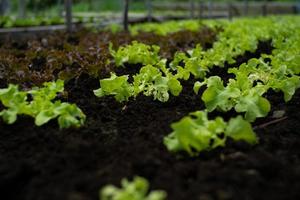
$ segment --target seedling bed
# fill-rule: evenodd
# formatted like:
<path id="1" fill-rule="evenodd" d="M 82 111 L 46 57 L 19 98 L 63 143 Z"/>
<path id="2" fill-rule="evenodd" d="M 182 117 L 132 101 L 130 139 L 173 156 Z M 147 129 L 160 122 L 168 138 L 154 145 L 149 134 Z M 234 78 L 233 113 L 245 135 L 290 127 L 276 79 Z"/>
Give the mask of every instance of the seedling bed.
<path id="1" fill-rule="evenodd" d="M 118 185 L 122 178 L 138 175 L 147 178 L 151 184 L 151 189 L 164 189 L 168 194 L 168 199 L 173 200 L 197 199 L 201 200 L 222 199 L 300 199 L 300 139 L 299 135 L 300 125 L 300 93 L 299 89 L 288 103 L 284 102 L 282 93 L 269 92 L 265 95 L 271 103 L 272 109 L 267 117 L 258 119 L 252 124 L 259 139 L 259 144 L 253 146 L 243 142 L 235 142 L 228 140 L 225 148 L 218 148 L 208 152 L 201 152 L 199 156 L 191 158 L 184 153 L 175 154 L 168 152 L 163 143 L 163 137 L 172 132 L 170 124 L 179 120 L 191 112 L 205 108 L 201 98 L 201 91 L 197 96 L 193 91 L 194 77 L 182 82 L 183 90 L 179 97 L 170 96 L 169 102 L 154 101 L 152 97 L 140 95 L 134 100 L 132 99 L 127 102 L 119 103 L 112 97 L 97 98 L 92 91 L 99 88 L 99 79 L 109 77 L 109 72 L 114 71 L 119 75 L 137 73 L 141 65 L 126 64 L 124 68 L 117 68 L 112 64 L 94 73 L 86 69 L 87 61 L 80 61 L 80 59 L 96 58 L 93 62 L 97 66 L 104 62 L 104 57 L 98 58 L 91 51 L 96 51 L 109 58 L 108 42 L 112 41 L 115 47 L 129 43 L 134 40 L 161 45 L 161 55 L 170 60 L 176 51 L 185 51 L 200 42 L 205 49 L 212 48 L 217 32 L 205 28 L 196 33 L 185 31 L 165 36 L 157 36 L 147 33 L 133 37 L 120 32 L 116 36 L 109 33 L 96 34 L 83 32 L 72 35 L 60 34 L 34 40 L 29 43 L 8 42 L 2 45 L 1 72 L 0 81 L 2 89 L 12 82 L 18 84 L 25 89 L 57 78 L 60 72 L 70 70 L 74 76 L 66 76 L 65 90 L 67 95 L 57 97 L 75 104 L 88 116 L 84 126 L 78 129 L 73 128 L 60 130 L 55 120 L 40 127 L 34 126 L 34 119 L 24 116 L 19 117 L 15 124 L 9 126 L 0 119 L 0 188 L 2 199 L 47 200 L 59 199 L 72 200 L 99 200 L 99 189 L 108 183 Z M 219 75 L 225 82 L 232 76 L 227 73 L 227 68 L 238 66 L 252 58 L 258 58 L 262 54 L 270 54 L 273 48 L 270 41 L 260 42 L 255 52 L 248 52 L 235 58 L 237 63 L 231 65 L 225 62 L 225 68 L 212 70 L 209 75 Z M 54 53 L 73 56 L 72 68 L 66 63 L 58 71 L 49 64 L 49 57 L 44 57 Z M 225 120 L 238 115 L 233 111 L 225 113 L 214 111 L 208 117 L 222 116 Z M 284 117 L 274 118 L 274 111 L 285 111 Z M 8 66 L 18 65 L 15 70 L 7 71 Z M 37 52 L 33 57 L 28 57 L 30 52 Z"/>

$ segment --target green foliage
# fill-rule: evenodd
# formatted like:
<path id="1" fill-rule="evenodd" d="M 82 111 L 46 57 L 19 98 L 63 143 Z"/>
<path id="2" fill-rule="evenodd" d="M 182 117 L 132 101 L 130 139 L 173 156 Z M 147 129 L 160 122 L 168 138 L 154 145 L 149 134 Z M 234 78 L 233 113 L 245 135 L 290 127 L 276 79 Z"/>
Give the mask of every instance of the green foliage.
<path id="1" fill-rule="evenodd" d="M 134 95 L 133 90 L 133 86 L 127 82 L 128 78 L 129 77 L 125 75 L 123 76 L 117 76 L 113 73 L 112 73 L 110 78 L 100 80 L 100 88 L 96 90 L 94 90 L 94 94 L 98 97 L 101 97 L 109 95 L 114 95 L 116 100 L 120 102 L 124 101 L 128 101 L 129 97 L 130 97 Z"/>
<path id="2" fill-rule="evenodd" d="M 274 36 L 272 41 L 275 48 L 272 53 L 273 56 L 271 65 L 276 66 L 281 65 L 285 65 L 292 73 L 296 74 L 300 74 L 300 30 L 299 17 L 293 16 L 287 16 L 283 18 L 278 17 L 274 18 L 277 22 L 274 28 Z"/>
<path id="3" fill-rule="evenodd" d="M 228 122 L 226 122 L 220 117 L 218 117 L 213 120 L 208 119 L 206 111 L 196 111 L 183 118 L 178 122 L 174 123 L 171 125 L 173 132 L 164 138 L 164 143 L 169 151 L 174 152 L 178 152 L 183 151 L 187 152 L 191 156 L 197 156 L 200 152 L 204 151 L 208 151 L 216 148 L 225 146 L 227 138 L 231 138 L 236 141 L 242 140 L 250 144 L 256 144 L 258 140 L 256 136 L 251 127 L 250 123 L 246 121 L 240 116 L 233 118 Z"/>
<path id="4" fill-rule="evenodd" d="M 273 56 L 264 56 L 259 59 L 252 59 L 247 62 L 243 64 L 238 68 L 233 68 L 228 70 L 229 72 L 234 74 L 238 79 L 246 78 L 252 82 L 250 83 L 258 82 L 262 82 L 266 87 L 271 88 L 276 91 L 282 91 L 284 94 L 284 99 L 286 102 L 290 100 L 294 94 L 296 90 L 300 87 L 300 77 L 296 75 L 289 71 L 287 66 L 282 64 L 278 65 L 270 65 L 263 60 L 266 58 L 273 59 Z"/>
<path id="5" fill-rule="evenodd" d="M 188 52 L 189 56 L 184 53 L 180 52 L 175 53 L 173 61 L 170 63 L 170 67 L 174 70 L 176 70 L 178 74 L 177 75 L 180 79 L 184 79 L 187 80 L 190 76 L 191 73 L 195 78 L 204 78 L 209 70 L 205 65 L 200 65 L 201 61 L 202 63 L 203 57 L 204 52 L 201 47 L 199 43 L 195 48 L 189 51 Z M 184 66 L 183 67 L 179 66 L 179 62 L 180 63 L 183 62 Z"/>
<path id="6" fill-rule="evenodd" d="M 268 87 L 259 83 L 255 86 L 248 80 L 246 76 L 241 77 L 237 77 L 237 79 L 230 79 L 226 87 L 223 84 L 223 82 L 220 77 L 216 76 L 212 76 L 201 83 L 197 81 L 194 86 L 194 92 L 198 93 L 199 88 L 206 84 L 207 88 L 202 95 L 202 100 L 203 100 L 208 111 L 210 112 L 216 109 L 225 112 L 230 110 L 233 108 L 238 112 L 245 112 L 245 117 L 248 121 L 252 122 L 257 118 L 266 116 L 270 110 L 270 104 L 268 100 L 261 96 L 266 92 Z"/>
<path id="7" fill-rule="evenodd" d="M 79 127 L 83 124 L 85 120 L 85 116 L 79 108 L 75 104 L 63 103 L 58 100 L 54 101 L 58 93 L 63 92 L 64 88 L 64 82 L 61 80 L 57 80 L 59 81 L 44 83 L 43 88 L 34 88 L 28 91 L 19 91 L 18 86 L 10 84 L 8 88 L 0 89 L 0 102 L 7 108 L 0 112 L 0 115 L 6 123 L 13 124 L 17 119 L 17 115 L 28 115 L 35 118 L 35 123 L 38 127 L 57 117 L 60 128 Z M 28 100 L 28 96 L 32 96 L 32 100 Z"/>
<path id="8" fill-rule="evenodd" d="M 170 64 L 171 69 L 183 69 L 187 74 L 192 74 L 197 78 L 204 78 L 204 81 L 195 83 L 194 90 L 197 94 L 205 84 L 206 88 L 202 95 L 202 99 L 204 102 L 208 112 L 215 110 L 226 112 L 233 109 L 237 112 L 244 112 L 246 121 L 240 116 L 230 120 L 227 124 L 220 118 L 216 118 L 215 121 L 204 120 L 203 118 L 207 119 L 206 114 L 197 112 L 190 114 L 190 116 L 185 117 L 179 122 L 172 124 L 173 132 L 165 138 L 164 142 L 168 149 L 174 152 L 185 151 L 192 155 L 196 155 L 203 150 L 210 150 L 220 146 L 224 146 L 226 138 L 229 137 L 235 140 L 243 140 L 253 144 L 257 142 L 255 135 L 252 130 L 249 122 L 253 122 L 256 118 L 266 116 L 270 110 L 270 102 L 263 95 L 270 89 L 283 92 L 285 102 L 289 101 L 300 86 L 300 80 L 299 76 L 300 70 L 300 42 L 300 29 L 299 18 L 295 17 L 268 17 L 270 18 L 250 19 L 239 19 L 227 24 L 223 24 L 224 31 L 219 34 L 218 41 L 214 43 L 213 47 L 207 51 L 203 51 L 199 46 L 188 52 L 189 55 L 180 52 L 175 54 L 174 59 Z M 229 79 L 225 87 L 220 77 L 216 76 L 205 78 L 206 75 L 212 67 L 223 67 L 225 63 L 231 64 L 235 63 L 235 57 L 242 55 L 247 51 L 254 52 L 259 41 L 268 41 L 272 39 L 274 49 L 271 55 L 263 55 L 258 59 L 252 59 L 238 67 L 229 69 L 228 72 L 235 75 L 235 79 Z"/>
<path id="9" fill-rule="evenodd" d="M 259 41 L 266 41 L 271 39 L 272 33 L 272 27 L 276 23 L 270 18 L 259 18 L 258 20 L 248 19 L 242 19 L 236 20 L 231 23 L 220 21 L 213 23 L 210 21 L 204 23 L 211 24 L 212 27 L 216 27 L 221 26 L 225 31 L 220 32 L 218 36 L 218 40 L 214 43 L 212 48 L 208 49 L 207 51 L 203 51 L 200 45 L 198 45 L 192 50 L 188 51 L 188 55 L 181 53 L 176 53 L 174 57 L 173 61 L 170 66 L 176 68 L 179 62 L 183 62 L 184 66 L 183 68 L 192 74 L 197 78 L 203 79 L 212 67 L 223 67 L 226 62 L 230 64 L 235 63 L 235 57 L 242 55 L 247 51 L 253 52 L 257 49 L 257 45 Z M 267 26 L 264 24 L 268 24 Z"/>
<path id="10" fill-rule="evenodd" d="M 159 47 L 155 45 L 151 45 L 151 46 L 135 41 L 133 41 L 132 44 L 126 46 L 120 47 L 117 51 L 113 50 L 111 42 L 110 45 L 110 51 L 115 60 L 116 66 L 123 66 L 124 63 L 135 64 L 141 64 L 146 65 L 150 64 L 153 65 L 157 63 L 160 59 L 158 54 L 160 49 Z"/>
<path id="11" fill-rule="evenodd" d="M 121 181 L 121 188 L 118 188 L 112 185 L 105 186 L 100 192 L 100 200 L 165 200 L 167 195 L 166 192 L 160 190 L 156 190 L 149 192 L 149 184 L 147 180 L 141 177 L 136 176 L 138 177 L 134 177 L 133 181 L 129 182 L 126 178 Z"/>
<path id="12" fill-rule="evenodd" d="M 149 23 L 134 25 L 130 27 L 130 31 L 132 35 L 136 35 L 140 32 L 152 32 L 158 35 L 165 35 L 183 30 L 197 31 L 203 26 L 201 22 L 202 21 L 194 20 L 182 20 L 180 21 L 170 21 L 162 23 Z"/>
<path id="13" fill-rule="evenodd" d="M 14 123 L 17 119 L 17 115 L 20 114 L 26 114 L 30 112 L 30 110 L 28 110 L 26 99 L 27 99 L 27 93 L 25 92 L 21 92 L 18 90 L 18 86 L 10 84 L 8 88 L 2 89 L 0 89 L 0 100 L 3 105 L 9 109 L 5 109 L 0 112 L 0 115 L 6 123 L 10 124 Z"/>
<path id="14" fill-rule="evenodd" d="M 203 22 L 213 27 L 220 26 L 225 30 L 218 35 L 218 40 L 214 43 L 212 48 L 205 52 L 199 44 L 194 48 L 186 52 L 176 52 L 172 61 L 168 65 L 164 59 L 160 59 L 158 55 L 159 47 L 157 51 L 153 50 L 151 46 L 141 44 L 136 42 L 130 45 L 121 48 L 117 51 L 111 51 L 114 56 L 117 65 L 121 65 L 126 62 L 133 64 L 139 63 L 145 66 L 141 68 L 140 73 L 133 76 L 133 83 L 124 84 L 125 88 L 133 88 L 133 92 L 130 96 L 135 97 L 141 93 L 147 96 L 152 96 L 160 101 L 164 102 L 169 99 L 169 93 L 178 96 L 182 90 L 180 80 L 188 80 L 192 74 L 195 78 L 202 79 L 206 79 L 202 82 L 196 82 L 194 89 L 197 94 L 201 86 L 205 85 L 208 87 L 201 96 L 209 112 L 216 109 L 223 112 L 233 109 L 237 112 L 241 112 L 245 113 L 245 119 L 252 122 L 257 118 L 266 116 L 270 110 L 271 105 L 267 99 L 263 96 L 270 88 L 274 90 L 283 92 L 285 101 L 289 101 L 300 86 L 299 76 L 295 75 L 299 73 L 300 52 L 298 43 L 300 35 L 298 30 L 300 30 L 295 19 L 287 17 L 280 19 L 273 17 L 268 18 L 248 19 L 239 19 L 232 22 L 219 21 L 219 23 Z M 226 62 L 230 64 L 235 63 L 235 57 L 243 54 L 247 51 L 254 52 L 259 41 L 268 41 L 272 39 L 276 48 L 271 55 L 264 55 L 259 59 L 253 59 L 237 68 L 229 69 L 229 73 L 235 74 L 235 79 L 230 79 L 225 87 L 220 77 L 205 77 L 212 67 L 223 67 Z M 148 25 L 153 29 L 160 26 L 153 23 Z M 128 97 L 119 99 L 119 101 L 128 100 Z M 178 21 L 178 27 L 184 24 L 190 24 L 183 22 L 181 25 Z M 265 59 L 269 59 L 270 63 L 265 62 Z M 292 50 L 288 50 L 290 45 Z M 112 93 L 106 93 L 110 94 L 117 95 Z"/>
<path id="15" fill-rule="evenodd" d="M 220 27 L 225 30 L 218 34 L 218 38 L 211 48 L 206 51 L 202 51 L 198 46 L 189 53 L 195 54 L 189 57 L 181 59 L 185 62 L 185 68 L 189 69 L 197 78 L 204 78 L 205 74 L 210 68 L 215 67 L 223 67 L 226 62 L 230 64 L 235 63 L 235 57 L 242 55 L 247 51 L 252 52 L 256 50 L 258 42 L 261 41 L 266 41 L 272 39 L 273 27 L 277 22 L 271 18 L 258 18 L 257 20 L 244 18 L 236 20 L 230 23 L 225 21 L 208 21 L 202 22 L 206 25 L 210 27 Z M 200 72 L 197 70 L 201 70 Z"/>
<path id="16" fill-rule="evenodd" d="M 0 19 L 0 27 L 6 28 L 19 27 L 41 26 L 51 25 L 55 25 L 64 24 L 64 19 L 60 17 L 38 17 L 21 19 L 20 18 L 16 18 L 9 16 L 1 16 Z"/>
<path id="17" fill-rule="evenodd" d="M 144 95 L 149 96 L 153 96 L 155 100 L 156 99 L 162 102 L 164 102 L 168 101 L 169 97 L 169 91 L 173 96 L 177 96 L 181 93 L 182 87 L 179 81 L 175 78 L 171 76 L 168 76 L 168 74 L 164 74 L 157 68 L 150 65 L 146 65 L 148 66 L 143 67 L 137 75 L 133 76 L 134 80 L 133 84 L 134 86 L 135 91 L 138 95 L 138 93 L 143 92 Z"/>
<path id="18" fill-rule="evenodd" d="M 207 88 L 202 95 L 202 99 L 205 103 L 206 107 L 208 111 L 212 111 L 218 108 L 219 109 L 223 111 L 228 111 L 233 107 L 235 103 L 234 99 L 239 97 L 241 92 L 238 88 L 230 87 L 224 87 L 221 78 L 217 76 L 213 76 L 209 78 L 204 82 L 203 83 L 197 82 L 196 82 L 194 86 L 194 90 L 197 94 L 201 86 L 205 84 L 207 85 Z"/>
<path id="19" fill-rule="evenodd" d="M 230 138 L 231 138 L 236 141 L 242 140 L 249 143 L 250 144 L 255 144 L 259 141 L 258 140 L 254 132 L 253 132 L 251 124 L 243 119 L 241 116 L 239 116 L 235 118 L 232 118 L 229 120 L 228 125 L 225 130 L 225 135 Z"/>
<path id="20" fill-rule="evenodd" d="M 178 96 L 182 90 L 181 84 L 175 77 L 171 75 L 166 68 L 164 68 L 165 61 L 162 61 L 155 67 L 151 65 L 147 65 L 141 68 L 139 73 L 133 76 L 133 83 L 128 83 L 128 76 L 119 76 L 119 77 L 114 74 L 112 74 L 110 78 L 100 80 L 100 89 L 94 90 L 94 94 L 99 97 L 113 95 L 118 102 L 128 101 L 130 97 L 137 97 L 141 93 L 147 96 L 153 96 L 154 100 L 158 100 L 162 102 L 168 101 L 170 92 L 173 96 Z"/>

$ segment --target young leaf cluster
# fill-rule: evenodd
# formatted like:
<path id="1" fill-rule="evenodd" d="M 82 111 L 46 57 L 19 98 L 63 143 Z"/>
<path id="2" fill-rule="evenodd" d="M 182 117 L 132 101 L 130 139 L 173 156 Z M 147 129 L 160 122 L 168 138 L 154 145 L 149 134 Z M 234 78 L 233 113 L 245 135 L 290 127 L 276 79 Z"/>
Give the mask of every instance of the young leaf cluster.
<path id="1" fill-rule="evenodd" d="M 159 55 L 158 54 L 160 50 L 160 47 L 155 45 L 148 45 L 134 41 L 133 40 L 132 44 L 125 46 L 120 47 L 117 51 L 113 50 L 112 44 L 110 43 L 109 49 L 112 56 L 114 57 L 115 63 L 117 67 L 121 66 L 125 63 L 134 64 L 138 64 L 149 65 L 147 64 L 153 65 L 157 63 L 160 59 Z"/>
<path id="2" fill-rule="evenodd" d="M 267 23 L 271 25 L 272 21 L 269 19 L 265 19 L 260 22 L 257 20 L 242 19 L 234 22 L 223 25 L 224 29 L 225 30 L 218 35 L 218 40 L 214 43 L 212 48 L 204 52 L 200 45 L 198 45 L 193 49 L 187 52 L 187 54 L 181 52 L 177 52 L 174 57 L 173 61 L 171 62 L 170 67 L 174 69 L 180 67 L 180 63 L 184 63 L 183 64 L 182 68 L 187 72 L 191 74 L 196 78 L 205 78 L 207 73 L 209 72 L 211 68 L 216 66 L 223 67 L 226 62 L 230 64 L 236 63 L 234 58 L 239 55 L 243 55 L 247 51 L 254 52 L 256 49 L 259 41 L 265 41 L 271 38 L 270 33 L 272 29 L 268 28 L 257 28 L 253 30 L 253 26 L 258 26 L 262 27 L 262 23 Z M 247 34 L 251 29 L 251 34 Z"/>
<path id="3" fill-rule="evenodd" d="M 116 74 L 112 73 L 110 78 L 100 80 L 100 87 L 98 90 L 94 90 L 94 94 L 99 97 L 113 95 L 117 101 L 121 102 L 124 101 L 128 101 L 130 97 L 136 97 L 141 93 L 147 96 L 153 96 L 154 100 L 158 100 L 164 102 L 168 101 L 170 93 L 175 96 L 178 96 L 182 90 L 182 86 L 179 80 L 188 80 L 191 74 L 197 77 L 204 77 L 206 70 L 204 69 L 200 69 L 194 61 L 182 53 L 177 53 L 170 67 L 168 67 L 166 59 L 161 59 L 158 55 L 159 51 L 159 47 L 146 45 L 141 43 L 133 42 L 132 44 L 125 47 L 120 47 L 117 51 L 111 50 L 113 56 L 114 56 L 116 65 L 120 66 L 126 63 L 135 64 L 139 63 L 143 65 L 138 74 L 133 75 L 133 83 L 128 83 L 129 75 L 117 76 Z M 201 54 L 201 46 L 198 44 L 196 49 L 190 53 L 195 59 L 199 59 L 196 57 Z M 184 67 L 179 66 L 179 64 L 183 59 L 188 64 Z"/>
<path id="4" fill-rule="evenodd" d="M 271 61 L 275 57 L 271 55 L 269 56 L 264 56 L 259 59 L 253 58 L 255 59 L 251 59 L 246 63 L 242 64 L 239 68 L 232 68 L 228 70 L 229 73 L 233 73 L 237 79 L 247 78 L 252 84 L 259 82 L 266 86 L 266 88 L 270 88 L 276 91 L 282 91 L 284 95 L 284 99 L 287 103 L 291 99 L 295 92 L 300 86 L 300 77 L 294 74 L 289 71 L 287 66 L 282 64 L 278 65 L 271 65 L 263 60 L 268 57 Z"/>
<path id="5" fill-rule="evenodd" d="M 110 78 L 100 80 L 100 89 L 94 90 L 94 94 L 99 97 L 111 95 L 119 102 L 128 101 L 130 97 L 136 97 L 141 93 L 147 96 L 153 96 L 154 100 L 158 100 L 162 102 L 168 101 L 170 95 L 168 94 L 170 93 L 175 96 L 178 96 L 182 90 L 182 85 L 177 79 L 177 77 L 173 76 L 167 69 L 163 67 L 165 63 L 165 60 L 161 60 L 156 66 L 148 65 L 141 68 L 139 73 L 133 76 L 133 83 L 128 83 L 128 75 L 118 76 L 112 73 Z"/>
<path id="6" fill-rule="evenodd" d="M 171 125 L 173 132 L 164 138 L 164 143 L 169 151 L 174 152 L 179 152 L 183 151 L 187 152 L 191 156 L 197 156 L 200 152 L 204 151 L 208 151 L 214 149 L 218 147 L 224 147 L 227 139 L 230 138 L 236 141 L 242 140 L 250 144 L 256 144 L 258 140 L 256 136 L 251 127 L 251 124 L 243 119 L 243 117 L 239 116 L 235 118 L 231 118 L 229 122 L 225 122 L 221 117 L 217 117 L 213 120 L 208 119 L 206 111 L 196 111 L 183 118 L 178 122 L 174 123 Z"/>
<path id="7" fill-rule="evenodd" d="M 52 18 L 46 17 L 42 17 L 36 16 L 33 18 L 17 18 L 9 16 L 1 16 L 0 19 L 0 27 L 3 28 L 21 27 L 40 26 L 51 25 L 55 25 L 64 24 L 64 19 L 60 17 L 50 17 Z"/>
<path id="8" fill-rule="evenodd" d="M 17 119 L 17 115 L 27 115 L 35 118 L 35 123 L 38 127 L 42 125 L 53 119 L 57 118 L 60 128 L 79 127 L 83 124 L 85 120 L 85 116 L 81 110 L 74 104 L 65 103 L 55 99 L 57 96 L 57 94 L 63 92 L 64 88 L 64 83 L 62 80 L 58 80 L 55 82 L 48 82 L 44 84 L 42 88 L 34 88 L 28 91 L 19 91 L 18 86 L 16 85 L 10 84 L 8 88 L 0 89 L 0 100 L 5 108 L 0 112 L 0 115 L 6 123 L 13 124 Z"/>
<path id="9" fill-rule="evenodd" d="M 300 66 L 299 68 L 300 62 L 300 28 L 299 17 L 289 16 L 284 17 L 286 18 L 278 18 L 280 17 L 274 18 L 277 20 L 276 27 L 274 27 L 274 35 L 276 36 L 271 39 L 275 48 L 272 53 L 273 56 L 271 64 L 274 66 L 282 65 L 286 65 L 286 66 L 292 73 L 296 74 L 300 74 Z"/>
<path id="10" fill-rule="evenodd" d="M 183 20 L 179 21 L 170 21 L 162 23 L 148 23 L 135 25 L 130 27 L 130 31 L 132 35 L 136 35 L 140 32 L 150 32 L 154 33 L 158 35 L 165 35 L 183 30 L 197 31 L 204 25 L 198 20 Z"/>
<path id="11" fill-rule="evenodd" d="M 220 77 L 216 76 L 211 76 L 203 81 L 202 83 L 196 82 L 194 86 L 194 90 L 197 94 L 201 86 L 206 85 L 207 87 L 203 93 L 201 98 L 204 102 L 207 109 L 210 112 L 216 109 L 223 112 L 226 112 L 234 108 L 236 112 L 245 112 L 245 119 L 252 122 L 257 118 L 266 116 L 270 110 L 270 104 L 268 100 L 261 96 L 266 92 L 268 88 L 262 84 L 258 83 L 254 86 L 247 78 L 246 76 L 241 76 L 236 79 L 229 79 L 228 85 L 224 86 L 223 82 Z"/>
<path id="12" fill-rule="evenodd" d="M 187 54 L 186 54 L 182 52 L 178 52 L 174 55 L 174 59 L 173 60 L 170 64 L 170 68 L 177 71 L 178 74 L 186 74 L 183 79 L 188 79 L 191 73 L 195 78 L 199 78 L 203 79 L 209 71 L 209 69 L 206 65 L 202 65 L 201 62 L 203 61 L 204 57 L 204 51 L 203 51 L 201 46 L 198 44 L 195 48 L 187 52 Z M 183 63 L 183 66 L 180 66 L 180 63 Z"/>
<path id="13" fill-rule="evenodd" d="M 197 78 L 204 78 L 206 74 L 211 68 L 216 66 L 223 67 L 226 62 L 230 64 L 236 63 L 234 58 L 240 55 L 243 55 L 246 51 L 253 52 L 257 49 L 257 45 L 259 41 L 266 41 L 271 39 L 272 29 L 274 22 L 271 18 L 263 18 L 258 20 L 248 19 L 240 19 L 230 23 L 219 23 L 224 29 L 224 31 L 219 33 L 218 40 L 214 43 L 212 48 L 204 51 L 198 46 L 190 51 L 189 51 L 187 55 L 180 53 L 175 54 L 174 60 L 171 66 L 176 67 L 180 61 L 184 63 L 184 68 L 189 71 Z M 261 27 L 259 28 L 252 28 L 254 27 Z"/>
<path id="14" fill-rule="evenodd" d="M 149 183 L 146 179 L 136 176 L 138 177 L 134 177 L 133 181 L 129 182 L 126 178 L 121 181 L 121 188 L 118 188 L 112 185 L 105 186 L 100 192 L 100 200 L 165 200 L 167 195 L 166 192 L 160 190 L 156 190 L 149 192 Z"/>

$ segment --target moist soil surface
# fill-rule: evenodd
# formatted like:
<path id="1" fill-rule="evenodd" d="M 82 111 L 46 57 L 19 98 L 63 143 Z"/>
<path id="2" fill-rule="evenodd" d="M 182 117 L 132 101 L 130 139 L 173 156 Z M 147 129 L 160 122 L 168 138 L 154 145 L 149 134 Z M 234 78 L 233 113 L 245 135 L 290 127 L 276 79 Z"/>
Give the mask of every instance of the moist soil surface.
<path id="1" fill-rule="evenodd" d="M 33 119 L 21 116 L 14 125 L 7 125 L 0 121 L 0 185 L 1 199 L 44 200 L 95 200 L 99 199 L 98 193 L 100 188 L 107 184 L 119 185 L 121 178 L 131 178 L 136 175 L 147 178 L 151 184 L 151 189 L 162 189 L 167 191 L 169 200 L 190 200 L 265 199 L 300 199 L 300 139 L 299 135 L 300 125 L 300 90 L 296 93 L 290 102 L 284 103 L 282 93 L 269 92 L 266 96 L 272 104 L 272 112 L 265 118 L 257 120 L 253 125 L 259 139 L 259 144 L 252 146 L 242 142 L 228 141 L 225 148 L 219 148 L 209 152 L 203 152 L 197 157 L 191 158 L 184 154 L 171 154 L 163 144 L 163 137 L 171 132 L 170 124 L 179 120 L 190 112 L 205 108 L 200 96 L 193 93 L 193 79 L 183 82 L 183 91 L 179 97 L 171 97 L 167 103 L 156 102 L 150 97 L 140 96 L 126 103 L 117 103 L 112 97 L 98 98 L 94 96 L 93 90 L 99 88 L 99 80 L 83 72 L 79 77 L 73 78 L 66 83 L 65 89 L 68 94 L 66 101 L 76 103 L 88 117 L 84 126 L 79 129 L 72 129 L 60 130 L 55 120 L 41 127 L 35 127 Z M 256 53 L 248 53 L 236 59 L 243 62 L 262 53 L 270 51 L 270 47 L 263 51 L 264 45 L 260 45 Z M 225 114 L 215 112 L 211 116 L 220 115 L 227 119 L 238 114 L 232 112 Z M 274 111 L 285 111 L 284 117 L 273 118 Z M 212 72 L 224 77 L 229 77 L 225 70 Z M 121 73 L 126 75 L 126 68 Z M 129 69 L 127 74 L 132 73 Z"/>

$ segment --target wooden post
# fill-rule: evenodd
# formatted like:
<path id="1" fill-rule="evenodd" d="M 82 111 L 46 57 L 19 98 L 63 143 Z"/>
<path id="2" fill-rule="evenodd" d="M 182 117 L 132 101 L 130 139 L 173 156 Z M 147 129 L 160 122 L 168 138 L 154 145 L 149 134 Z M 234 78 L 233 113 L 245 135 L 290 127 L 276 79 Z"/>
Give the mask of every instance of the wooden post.
<path id="1" fill-rule="evenodd" d="M 9 12 L 10 6 L 10 2 L 7 0 L 0 0 L 0 15 L 3 15 L 7 14 L 8 10 Z"/>
<path id="2" fill-rule="evenodd" d="M 152 4 L 151 0 L 146 0 L 147 15 L 147 21 L 150 22 L 152 21 Z"/>
<path id="3" fill-rule="evenodd" d="M 67 29 L 68 32 L 72 32 L 72 0 L 65 0 L 65 21 Z"/>
<path id="4" fill-rule="evenodd" d="M 194 0 L 190 0 L 190 18 L 193 19 L 195 18 L 195 15 L 194 10 L 195 4 Z"/>
<path id="5" fill-rule="evenodd" d="M 296 3 L 295 7 L 296 13 L 297 14 L 299 14 L 300 12 L 300 2 Z"/>
<path id="6" fill-rule="evenodd" d="M 293 12 L 291 13 L 296 14 L 297 14 L 297 7 L 298 6 L 294 5 L 292 7 Z"/>
<path id="7" fill-rule="evenodd" d="M 129 4 L 129 0 L 124 0 L 125 2 L 124 1 L 124 6 L 123 21 L 124 31 L 128 31 L 128 16 Z"/>
<path id="8" fill-rule="evenodd" d="M 208 3 L 209 17 L 210 18 L 212 18 L 212 14 L 213 4 L 212 0 L 209 0 Z"/>
<path id="9" fill-rule="evenodd" d="M 265 16 L 267 15 L 267 1 L 264 1 L 262 5 L 262 15 Z"/>
<path id="10" fill-rule="evenodd" d="M 61 18 L 63 15 L 63 11 L 62 0 L 58 0 L 57 2 L 58 14 Z"/>
<path id="11" fill-rule="evenodd" d="M 18 3 L 18 18 L 25 18 L 25 14 L 26 0 L 19 0 Z"/>

